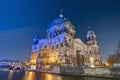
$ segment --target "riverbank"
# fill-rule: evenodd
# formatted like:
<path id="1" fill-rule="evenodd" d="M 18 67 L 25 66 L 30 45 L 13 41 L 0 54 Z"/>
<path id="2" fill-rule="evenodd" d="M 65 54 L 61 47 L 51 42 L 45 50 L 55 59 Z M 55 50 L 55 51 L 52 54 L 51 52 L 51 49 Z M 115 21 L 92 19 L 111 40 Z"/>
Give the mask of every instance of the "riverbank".
<path id="1" fill-rule="evenodd" d="M 85 68 L 79 67 L 62 67 L 61 70 L 61 74 L 70 75 L 76 75 L 83 76 L 88 77 L 86 76 L 91 77 L 96 77 L 109 78 L 119 78 L 120 80 L 120 68 L 112 67 L 113 68 L 107 67 L 93 67 L 95 68 L 87 67 L 83 67 Z"/>
<path id="2" fill-rule="evenodd" d="M 40 69 L 34 70 L 33 71 L 45 73 L 55 74 L 64 75 L 71 75 L 75 76 L 88 77 L 103 78 L 113 78 L 120 79 L 120 68 L 112 67 L 113 68 L 109 67 L 93 67 L 95 68 L 87 67 L 83 67 L 85 68 L 78 66 L 74 67 L 76 66 L 72 67 L 68 66 L 70 67 L 56 67 L 48 70 L 44 69 L 45 70 L 41 69 L 43 70 Z"/>
<path id="3" fill-rule="evenodd" d="M 34 70 L 28 70 L 26 71 L 38 72 L 50 74 L 60 75 L 64 76 L 62 75 L 67 76 L 74 76 L 87 77 L 100 78 L 113 79 L 120 79 L 120 77 L 116 76 L 112 76 L 100 75 L 91 75 L 81 74 L 69 73 L 57 73 L 51 72 L 47 72 L 41 71 L 43 72 L 36 70 L 38 71 Z"/>
<path id="4" fill-rule="evenodd" d="M 13 72 L 5 71 L 0 71 L 0 80 L 17 80 L 15 79 L 20 80 L 31 80 L 29 79 L 34 80 L 120 80 L 120 79 L 116 79 L 112 78 L 114 79 L 110 78 L 112 79 L 108 78 L 101 78 L 91 77 L 87 77 L 83 76 L 85 77 L 68 75 L 57 74 L 45 73 L 38 72 L 32 71 L 34 72 L 28 71 L 17 72 L 15 71 L 16 72 L 12 71 Z"/>
<path id="5" fill-rule="evenodd" d="M 60 73 L 60 75 L 75 76 L 88 77 L 101 78 L 109 78 L 116 79 L 120 79 L 120 77 L 113 76 L 109 76 L 99 75 L 89 75 L 79 74 L 67 73 L 68 74 L 64 73 Z M 54 74 L 53 72 L 52 74 Z M 50 72 L 50 74 L 51 74 L 51 73 Z"/>

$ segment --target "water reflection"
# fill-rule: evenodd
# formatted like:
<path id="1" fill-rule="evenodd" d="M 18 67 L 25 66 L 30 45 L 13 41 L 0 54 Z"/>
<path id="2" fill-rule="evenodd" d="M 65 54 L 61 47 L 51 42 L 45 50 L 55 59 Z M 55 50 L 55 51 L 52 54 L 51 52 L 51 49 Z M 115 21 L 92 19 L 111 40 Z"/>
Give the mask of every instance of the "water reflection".
<path id="1" fill-rule="evenodd" d="M 24 76 L 23 80 L 35 80 L 35 72 L 30 72 L 26 71 Z"/>
<path id="2" fill-rule="evenodd" d="M 74 76 L 63 75 L 53 74 L 44 73 L 36 72 L 32 72 L 28 71 L 22 72 L 18 71 L 20 72 L 14 71 L 7 71 L 9 72 L 5 71 L 7 72 L 4 71 L 0 71 L 0 80 L 118 80 L 120 79 L 115 79 L 101 78 L 86 77 Z"/>
<path id="3" fill-rule="evenodd" d="M 62 80 L 60 76 L 55 75 L 54 77 L 53 74 L 43 74 L 44 76 L 41 75 L 41 78 L 43 78 L 43 80 Z"/>
<path id="4" fill-rule="evenodd" d="M 53 77 L 53 74 L 49 74 L 36 72 L 30 72 L 26 71 L 24 76 L 23 80 L 62 80 L 60 76 L 56 76 L 54 75 Z"/>
<path id="5" fill-rule="evenodd" d="M 13 71 L 11 70 L 9 71 L 8 80 L 12 80 Z"/>

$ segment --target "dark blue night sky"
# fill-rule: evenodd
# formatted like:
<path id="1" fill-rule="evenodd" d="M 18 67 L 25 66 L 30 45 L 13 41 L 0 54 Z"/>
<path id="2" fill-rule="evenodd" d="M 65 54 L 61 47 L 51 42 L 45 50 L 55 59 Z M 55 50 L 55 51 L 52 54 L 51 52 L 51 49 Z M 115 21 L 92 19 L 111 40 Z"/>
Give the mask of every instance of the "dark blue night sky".
<path id="1" fill-rule="evenodd" d="M 27 59 L 30 55 L 31 54 L 31 50 L 32 40 L 35 35 L 39 33 L 42 38 L 45 38 L 46 34 L 46 31 L 50 22 L 59 16 L 59 12 L 62 8 L 64 17 L 70 18 L 69 19 L 75 27 L 77 34 L 75 36 L 81 38 L 84 42 L 84 36 L 89 26 L 93 29 L 97 36 L 97 39 L 100 46 L 100 51 L 102 55 L 104 61 L 107 56 L 108 55 L 114 53 L 116 49 L 118 41 L 120 40 L 120 4 L 119 0 L 0 0 L 0 59 L 16 59 L 23 60 Z"/>

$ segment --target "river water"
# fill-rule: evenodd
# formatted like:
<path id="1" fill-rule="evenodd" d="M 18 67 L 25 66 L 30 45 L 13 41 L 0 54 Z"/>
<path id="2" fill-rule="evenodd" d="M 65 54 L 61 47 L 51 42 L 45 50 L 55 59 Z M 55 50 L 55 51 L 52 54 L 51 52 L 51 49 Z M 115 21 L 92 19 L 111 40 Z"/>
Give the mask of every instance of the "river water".
<path id="1" fill-rule="evenodd" d="M 70 76 L 66 75 L 68 76 L 64 75 L 53 74 L 43 73 L 37 72 L 23 71 L 0 71 L 0 80 L 120 80 L 118 79 L 114 79 L 104 78 L 100 78 L 86 77 L 74 76 Z"/>

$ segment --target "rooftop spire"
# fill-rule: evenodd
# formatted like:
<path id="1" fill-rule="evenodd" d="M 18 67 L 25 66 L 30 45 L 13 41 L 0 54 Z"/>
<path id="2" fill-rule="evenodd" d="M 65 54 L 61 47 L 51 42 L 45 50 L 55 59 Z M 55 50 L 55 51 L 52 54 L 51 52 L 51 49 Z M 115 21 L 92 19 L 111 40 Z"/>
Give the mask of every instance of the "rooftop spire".
<path id="1" fill-rule="evenodd" d="M 62 10 L 61 8 L 59 17 L 62 18 L 63 17 Z"/>

